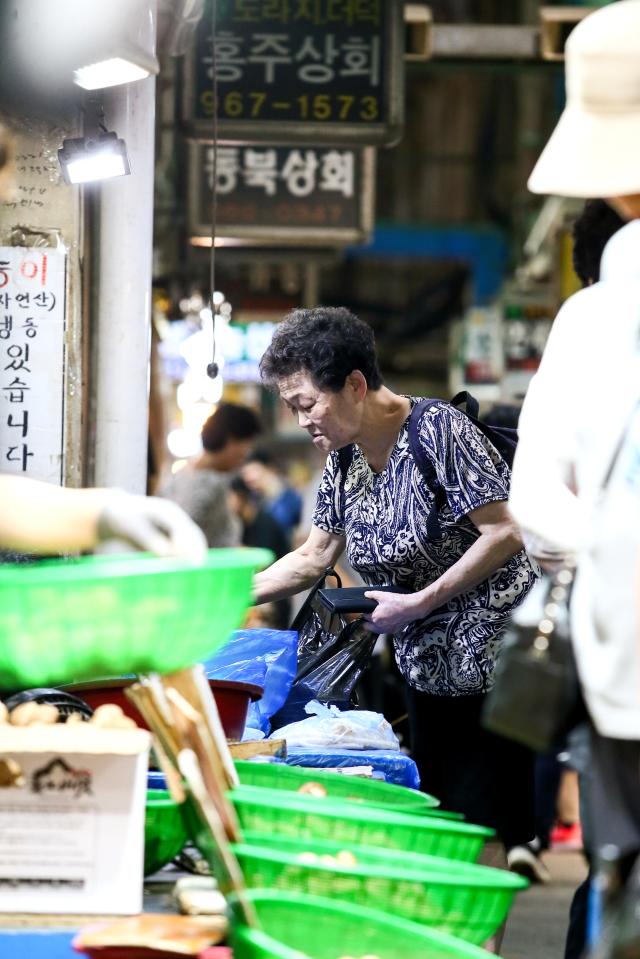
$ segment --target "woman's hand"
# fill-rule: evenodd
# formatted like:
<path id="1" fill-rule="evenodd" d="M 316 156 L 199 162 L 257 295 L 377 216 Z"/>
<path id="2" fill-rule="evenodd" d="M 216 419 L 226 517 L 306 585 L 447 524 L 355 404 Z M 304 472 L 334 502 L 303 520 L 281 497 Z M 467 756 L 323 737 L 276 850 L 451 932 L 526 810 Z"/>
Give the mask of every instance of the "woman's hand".
<path id="1" fill-rule="evenodd" d="M 426 615 L 424 608 L 424 599 L 421 603 L 420 597 L 425 593 L 418 594 L 396 593 L 372 589 L 365 592 L 365 597 L 377 601 L 377 607 L 371 612 L 363 616 L 366 630 L 378 633 L 393 633 L 406 624 Z"/>

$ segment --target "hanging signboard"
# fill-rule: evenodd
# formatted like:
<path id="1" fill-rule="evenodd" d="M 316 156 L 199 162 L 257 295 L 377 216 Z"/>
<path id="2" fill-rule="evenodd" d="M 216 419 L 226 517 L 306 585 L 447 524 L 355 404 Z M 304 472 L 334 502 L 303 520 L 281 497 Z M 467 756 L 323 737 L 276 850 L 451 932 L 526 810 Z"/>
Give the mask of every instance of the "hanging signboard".
<path id="1" fill-rule="evenodd" d="M 218 104 L 218 132 L 220 139 L 247 142 L 326 144 L 348 143 L 379 145 L 396 143 L 401 134 L 404 114 L 404 4 L 399 0 L 218 0 L 215 51 Z M 183 116 L 191 135 L 204 140 L 213 139 L 213 49 L 211 4 L 210 0 L 199 23 L 195 45 L 186 59 Z"/>
<path id="2" fill-rule="evenodd" d="M 254 244 L 281 245 L 285 244 L 310 245 L 329 247 L 366 241 L 373 226 L 375 148 L 355 149 L 233 146 L 226 144 L 218 147 L 216 170 L 216 236 Z M 203 143 L 189 143 L 188 226 L 192 242 L 197 245 L 211 244 L 211 203 L 214 169 L 214 147 Z"/>
<path id="3" fill-rule="evenodd" d="M 63 425 L 64 403 L 66 253 L 54 248 L 0 247 L 0 422 L 0 471 L 20 474 L 57 484 L 63 482 Z"/>

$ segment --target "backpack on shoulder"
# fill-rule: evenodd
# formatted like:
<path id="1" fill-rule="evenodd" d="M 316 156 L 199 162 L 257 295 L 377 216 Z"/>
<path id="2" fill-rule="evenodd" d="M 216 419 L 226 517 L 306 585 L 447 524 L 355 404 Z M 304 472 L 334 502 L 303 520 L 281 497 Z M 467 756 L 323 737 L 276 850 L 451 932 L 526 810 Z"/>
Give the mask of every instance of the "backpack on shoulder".
<path id="1" fill-rule="evenodd" d="M 434 502 L 427 519 L 427 532 L 431 539 L 439 538 L 442 534 L 438 513 L 446 503 L 446 495 L 438 480 L 434 464 L 424 451 L 419 441 L 419 424 L 424 413 L 443 401 L 435 398 L 425 398 L 416 403 L 411 412 L 409 422 L 409 441 L 412 454 L 420 470 L 430 487 L 435 493 Z M 449 401 L 450 405 L 466 415 L 481 432 L 487 437 L 511 469 L 518 440 L 518 429 L 487 424 L 479 417 L 479 404 L 476 398 L 466 391 L 460 391 Z M 338 450 L 339 463 L 343 481 L 353 457 L 353 445 Z"/>

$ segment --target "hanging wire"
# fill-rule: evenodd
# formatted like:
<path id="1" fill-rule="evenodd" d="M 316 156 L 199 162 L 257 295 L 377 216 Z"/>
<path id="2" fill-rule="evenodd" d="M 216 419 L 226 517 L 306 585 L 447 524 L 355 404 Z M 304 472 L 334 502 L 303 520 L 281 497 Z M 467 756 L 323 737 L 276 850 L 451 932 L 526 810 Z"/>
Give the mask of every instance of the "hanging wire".
<path id="1" fill-rule="evenodd" d="M 212 335 L 212 360 L 207 366 L 207 375 L 214 380 L 219 374 L 219 367 L 216 361 L 216 339 L 215 341 L 217 305 L 214 301 L 215 286 L 216 250 L 215 244 L 217 228 L 217 176 L 218 142 L 218 94 L 217 71 L 216 36 L 217 14 L 217 0 L 211 0 L 212 30 L 211 42 L 212 70 L 212 89 L 213 113 L 212 117 L 213 135 L 213 150 L 211 212 L 211 242 L 209 266 L 209 305 L 211 313 Z"/>

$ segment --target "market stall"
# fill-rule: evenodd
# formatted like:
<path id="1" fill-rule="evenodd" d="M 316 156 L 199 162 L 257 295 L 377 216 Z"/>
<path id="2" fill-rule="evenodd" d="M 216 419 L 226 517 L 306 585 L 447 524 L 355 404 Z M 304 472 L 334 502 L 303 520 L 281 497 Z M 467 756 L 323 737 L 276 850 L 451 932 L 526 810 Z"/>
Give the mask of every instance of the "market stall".
<path id="1" fill-rule="evenodd" d="M 543 18 L 543 32 L 527 23 L 434 23 L 428 7 L 396 1 L 348 3 L 282 3 L 113 0 L 108 4 L 13 0 L 0 13 L 8 55 L 0 65 L 0 340 L 4 374 L 0 438 L 5 472 L 63 487 L 116 487 L 143 494 L 163 469 L 177 472 L 200 445 L 200 428 L 223 398 L 248 402 L 264 416 L 266 444 L 284 461 L 315 469 L 309 436 L 299 436 L 260 381 L 259 362 L 287 308 L 339 301 L 363 314 L 380 337 L 383 375 L 404 395 L 442 395 L 469 384 L 484 402 L 520 400 L 540 360 L 560 293 L 549 247 L 566 238 L 566 205 L 553 202 L 534 226 L 517 282 L 504 282 L 529 214 L 513 187 L 531 157 L 532 128 L 549 122 L 537 103 L 553 99 L 558 72 L 498 83 L 485 66 L 511 71 L 561 57 L 566 34 L 581 14 Z M 0 957 L 66 959 L 78 953 L 97 959 L 396 959 L 487 956 L 524 879 L 478 863 L 494 835 L 421 791 L 417 766 L 381 711 L 360 709 L 355 690 L 376 641 L 351 622 L 322 618 L 320 630 L 244 628 L 254 572 L 269 562 L 264 550 L 226 549 L 188 558 L 131 554 L 80 556 L 106 539 L 147 550 L 152 545 L 108 526 L 98 535 L 41 549 L 68 557 L 35 562 L 29 552 L 0 567 Z M 428 57 L 445 62 L 446 71 L 428 73 Z M 16 513 L 29 514 L 28 495 Z"/>

